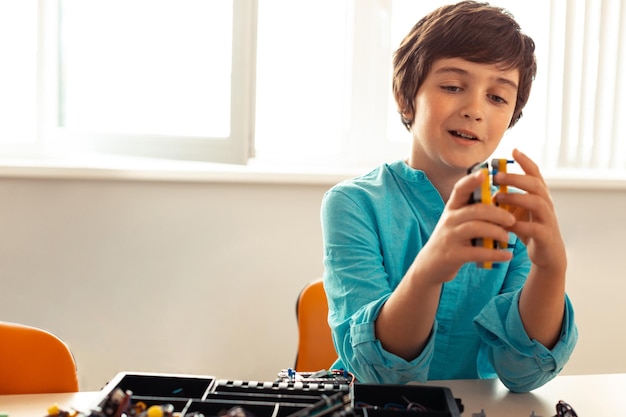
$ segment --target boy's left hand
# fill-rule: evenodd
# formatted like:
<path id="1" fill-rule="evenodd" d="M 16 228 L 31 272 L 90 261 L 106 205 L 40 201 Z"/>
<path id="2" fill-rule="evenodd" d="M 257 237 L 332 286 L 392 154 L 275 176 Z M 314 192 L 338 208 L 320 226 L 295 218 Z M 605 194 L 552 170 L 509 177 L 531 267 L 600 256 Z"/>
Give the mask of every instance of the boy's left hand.
<path id="1" fill-rule="evenodd" d="M 519 174 L 499 172 L 495 179 L 498 184 L 511 186 L 526 192 L 524 193 L 500 193 L 495 196 L 496 201 L 501 204 L 507 204 L 517 220 L 509 230 L 517 235 L 527 247 L 529 257 L 532 263 L 543 270 L 564 273 L 566 266 L 566 259 L 565 246 L 560 231 L 553 203 L 547 186 L 537 165 L 527 156 L 516 149 L 512 156 L 526 174 Z"/>

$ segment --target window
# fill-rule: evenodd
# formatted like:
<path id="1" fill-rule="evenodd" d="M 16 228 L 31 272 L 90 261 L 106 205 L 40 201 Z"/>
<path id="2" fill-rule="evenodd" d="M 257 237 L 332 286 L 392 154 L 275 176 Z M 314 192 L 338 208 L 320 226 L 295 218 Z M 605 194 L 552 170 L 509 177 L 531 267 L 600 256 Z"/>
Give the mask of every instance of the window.
<path id="1" fill-rule="evenodd" d="M 230 76 L 232 65 L 232 44 L 223 40 L 231 38 L 233 7 L 232 1 L 209 2 L 201 0 L 170 2 L 146 0 L 111 0 L 97 2 L 80 0 L 63 0 L 60 12 L 59 118 L 58 125 L 73 131 L 120 132 L 135 134 L 156 134 L 169 136 L 227 138 L 230 134 Z"/>
<path id="2" fill-rule="evenodd" d="M 0 126 L 2 142 L 30 143 L 49 149 L 87 150 L 149 156 L 242 163 L 246 160 L 252 132 L 254 90 L 253 85 L 256 26 L 256 2 L 247 0 L 216 1 L 188 0 L 181 2 L 174 0 L 61 0 L 46 2 L 10 0 L 1 3 L 8 11 L 2 14 L 4 35 L 0 50 L 12 56 L 19 82 L 13 87 L 15 77 L 7 74 L 0 77 L 12 90 L 0 100 L 1 104 L 19 112 L 19 117 L 6 119 Z M 21 108 L 13 108 L 16 100 L 25 102 Z M 17 19 L 12 8 L 21 9 Z"/>
<path id="3" fill-rule="evenodd" d="M 61 0 L 41 2 L 33 0 L 8 0 L 0 4 L 0 52 L 11 58 L 0 74 L 0 108 L 12 116 L 0 120 L 0 143 L 4 147 L 32 144 L 49 149 L 83 149 L 139 155 L 236 163 L 266 163 L 351 166 L 370 166 L 406 155 L 410 139 L 400 122 L 391 95 L 391 56 L 401 39 L 422 15 L 449 1 L 379 0 L 257 0 L 206 1 L 202 0 Z M 506 154 L 517 145 L 547 168 L 626 171 L 626 143 L 617 136 L 625 116 L 626 83 L 618 75 L 626 71 L 626 6 L 622 0 L 535 0 L 528 2 L 493 0 L 492 4 L 510 9 L 524 30 L 536 41 L 539 70 L 523 119 L 507 133 L 499 154 Z"/>
<path id="4" fill-rule="evenodd" d="M 548 122 L 545 138 L 560 137 L 561 141 L 546 141 L 543 149 L 544 159 L 547 165 L 567 169 L 626 170 L 626 144 L 619 138 L 626 115 L 626 84 L 623 79 L 626 68 L 626 4 L 621 0 L 590 1 L 553 1 L 551 13 L 551 24 L 548 103 L 546 118 Z"/>
<path id="5" fill-rule="evenodd" d="M 30 143 L 34 140 L 37 134 L 37 23 L 37 3 L 33 1 L 1 1 L 0 6 L 0 53 L 3 58 L 3 63 L 0 67 L 0 116 L 0 144 L 4 144 L 4 148 L 20 146 Z"/>

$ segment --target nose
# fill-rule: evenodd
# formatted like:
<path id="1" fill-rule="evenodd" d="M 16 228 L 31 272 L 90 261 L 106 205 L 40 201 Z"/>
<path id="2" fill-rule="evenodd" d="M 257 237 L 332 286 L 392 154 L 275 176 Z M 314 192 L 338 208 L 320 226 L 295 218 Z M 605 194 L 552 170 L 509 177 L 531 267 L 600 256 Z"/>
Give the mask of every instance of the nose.
<path id="1" fill-rule="evenodd" d="M 479 97 L 473 96 L 468 96 L 466 100 L 461 108 L 461 115 L 463 118 L 477 121 L 481 121 L 483 119 L 484 115 L 483 116 L 482 102 Z"/>

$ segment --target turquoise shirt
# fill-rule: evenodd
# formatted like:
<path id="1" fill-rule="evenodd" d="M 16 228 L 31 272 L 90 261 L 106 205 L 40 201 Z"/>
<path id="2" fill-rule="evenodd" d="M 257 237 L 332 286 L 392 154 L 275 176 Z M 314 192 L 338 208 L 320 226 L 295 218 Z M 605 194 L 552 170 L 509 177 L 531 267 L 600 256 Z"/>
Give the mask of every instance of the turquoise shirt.
<path id="1" fill-rule="evenodd" d="M 405 383 L 411 381 L 488 378 L 499 377 L 510 390 L 524 392 L 539 387 L 557 375 L 566 363 L 576 343 L 577 333 L 572 305 L 567 297 L 563 326 L 560 339 L 552 350 L 529 338 L 522 324 L 518 307 L 519 295 L 531 265 L 524 245 L 511 233 L 509 244 L 514 256 L 510 262 L 494 265 L 493 269 L 481 269 L 473 263 L 464 264 L 455 279 L 444 284 L 432 332 L 425 348 L 418 357 L 408 361 L 384 350 L 375 334 L 374 323 L 383 305 L 400 282 L 419 251 L 426 243 L 444 210 L 444 203 L 440 195 L 423 172 L 410 167 L 402 161 L 382 165 L 366 175 L 337 184 L 325 194 L 322 204 L 321 216 L 324 245 L 324 283 L 329 303 L 329 321 L 339 358 L 332 369 L 345 369 L 353 373 L 359 381 L 367 383 Z"/>

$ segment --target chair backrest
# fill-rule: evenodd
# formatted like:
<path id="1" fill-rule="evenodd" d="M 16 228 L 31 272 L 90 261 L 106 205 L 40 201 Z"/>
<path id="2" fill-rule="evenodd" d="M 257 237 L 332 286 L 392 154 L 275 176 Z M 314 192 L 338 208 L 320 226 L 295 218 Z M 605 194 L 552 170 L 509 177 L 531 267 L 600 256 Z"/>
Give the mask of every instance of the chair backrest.
<path id="1" fill-rule="evenodd" d="M 68 346 L 56 336 L 45 330 L 21 324 L 0 321 L 0 395 L 48 393 L 73 392 L 78 391 L 78 384 L 76 362 Z"/>
<path id="2" fill-rule="evenodd" d="M 313 372 L 325 369 L 329 369 L 338 357 L 333 344 L 331 330 L 328 324 L 328 305 L 322 279 L 317 279 L 306 285 L 298 295 L 296 305 L 296 314 L 299 336 L 295 370 L 299 372 Z"/>

